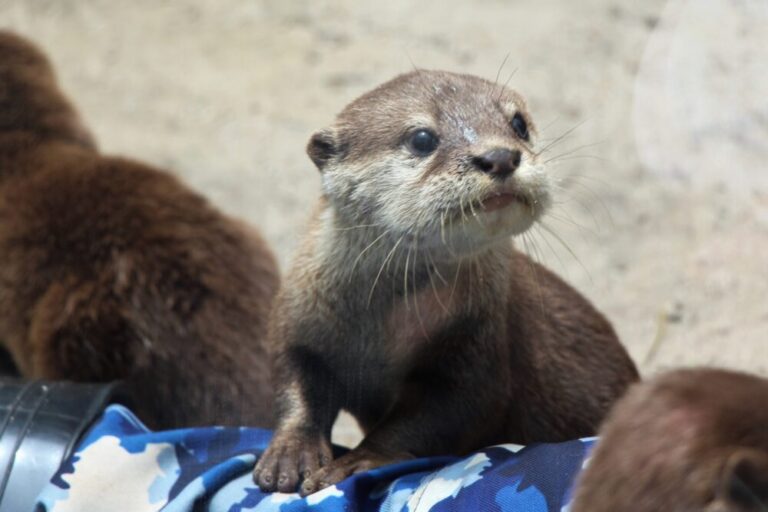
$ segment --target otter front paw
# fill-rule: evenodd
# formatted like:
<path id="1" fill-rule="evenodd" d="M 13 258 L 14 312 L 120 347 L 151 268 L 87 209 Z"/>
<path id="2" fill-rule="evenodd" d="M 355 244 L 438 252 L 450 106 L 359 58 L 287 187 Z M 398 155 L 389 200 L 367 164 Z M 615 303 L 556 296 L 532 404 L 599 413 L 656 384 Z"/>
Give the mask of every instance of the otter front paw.
<path id="1" fill-rule="evenodd" d="M 299 492 L 302 496 L 306 496 L 342 481 L 350 475 L 411 458 L 407 453 L 400 456 L 384 455 L 365 448 L 359 447 L 326 465 L 317 471 L 311 473 L 304 481 Z"/>
<path id="2" fill-rule="evenodd" d="M 332 453 L 329 441 L 322 435 L 318 433 L 309 434 L 293 432 L 278 432 L 272 440 L 267 450 L 263 453 L 254 469 L 253 476 L 254 481 L 263 492 L 273 492 L 290 493 L 296 491 L 300 481 L 306 481 L 308 477 L 330 463 L 332 459 Z"/>

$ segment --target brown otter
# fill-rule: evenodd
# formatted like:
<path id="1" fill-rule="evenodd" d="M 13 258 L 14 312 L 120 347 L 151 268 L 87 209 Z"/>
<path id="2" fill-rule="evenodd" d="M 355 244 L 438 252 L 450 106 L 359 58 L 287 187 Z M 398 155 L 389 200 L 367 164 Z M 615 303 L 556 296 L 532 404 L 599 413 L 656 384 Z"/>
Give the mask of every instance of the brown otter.
<path id="1" fill-rule="evenodd" d="M 718 512 L 768 511 L 768 380 L 754 376 L 716 369 L 677 370 L 635 387 L 616 406 L 600 430 L 601 438 L 577 486 L 576 497 L 571 508 L 572 512 L 688 512 L 695 511 Z"/>
<path id="2" fill-rule="evenodd" d="M 531 117 L 520 94 L 480 78 L 438 71 L 416 71 L 397 77 L 355 100 L 341 112 L 334 125 L 313 135 L 307 152 L 322 174 L 323 194 L 306 237 L 273 310 L 268 338 L 273 354 L 279 420 L 274 439 L 257 464 L 253 475 L 262 490 L 294 491 L 301 480 L 303 495 L 339 481 L 352 473 L 409 457 L 464 452 L 486 445 L 504 442 L 558 441 L 593 434 L 611 405 L 639 375 L 608 321 L 588 301 L 559 278 L 514 249 L 509 236 L 524 232 L 548 207 L 550 192 Z M 367 435 L 359 447 L 332 462 L 328 434 L 342 407 L 356 416 Z"/>
<path id="3" fill-rule="evenodd" d="M 217 423 L 270 425 L 272 416 L 272 394 L 263 342 L 268 311 L 279 283 L 275 260 L 260 236 L 239 222 L 226 217 L 168 173 L 134 161 L 101 155 L 67 98 L 61 93 L 48 60 L 33 44 L 6 31 L 0 32 L 0 338 L 24 377 L 86 381 L 125 379 L 141 417 L 157 428 Z M 251 404 L 244 406 L 244 393 L 251 395 Z"/>

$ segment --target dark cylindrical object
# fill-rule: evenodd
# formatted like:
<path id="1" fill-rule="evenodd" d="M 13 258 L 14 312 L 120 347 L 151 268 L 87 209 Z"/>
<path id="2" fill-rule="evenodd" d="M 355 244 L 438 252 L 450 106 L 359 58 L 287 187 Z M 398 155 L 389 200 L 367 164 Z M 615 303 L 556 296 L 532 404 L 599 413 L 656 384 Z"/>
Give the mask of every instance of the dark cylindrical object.
<path id="1" fill-rule="evenodd" d="M 123 402 L 116 384 L 86 384 L 66 382 L 30 381 L 18 379 L 0 378 L 0 512 L 21 512 L 33 510 L 35 499 L 57 470 L 64 459 L 71 454 L 82 435 L 108 404 L 115 401 Z"/>

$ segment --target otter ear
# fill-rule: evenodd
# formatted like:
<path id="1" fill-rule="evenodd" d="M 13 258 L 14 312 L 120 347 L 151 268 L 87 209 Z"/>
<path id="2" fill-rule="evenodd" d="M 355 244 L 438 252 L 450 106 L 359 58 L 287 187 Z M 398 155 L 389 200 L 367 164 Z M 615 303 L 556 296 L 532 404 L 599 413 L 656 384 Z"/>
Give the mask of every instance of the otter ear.
<path id="1" fill-rule="evenodd" d="M 340 149 L 335 130 L 327 128 L 313 134 L 307 146 L 307 154 L 321 172 L 328 162 L 340 154 Z"/>
<path id="2" fill-rule="evenodd" d="M 768 510 L 768 454 L 753 450 L 742 450 L 730 456 L 726 463 L 722 475 L 720 485 L 720 498 L 731 506 L 728 510 L 758 511 Z"/>

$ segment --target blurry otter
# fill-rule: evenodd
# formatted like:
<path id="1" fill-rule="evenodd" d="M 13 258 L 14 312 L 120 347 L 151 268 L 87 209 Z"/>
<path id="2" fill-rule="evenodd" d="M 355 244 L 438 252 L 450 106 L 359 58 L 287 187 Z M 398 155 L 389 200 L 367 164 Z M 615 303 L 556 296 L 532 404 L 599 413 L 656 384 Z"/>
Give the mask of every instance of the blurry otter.
<path id="1" fill-rule="evenodd" d="M 0 339 L 24 377 L 86 381 L 125 379 L 140 417 L 156 428 L 226 423 L 269 426 L 272 414 L 272 396 L 263 344 L 268 311 L 279 283 L 275 259 L 259 235 L 242 224 L 223 215 L 168 173 L 131 160 L 100 155 L 93 139 L 59 88 L 48 60 L 34 45 L 15 34 L 0 31 Z"/>
<path id="2" fill-rule="evenodd" d="M 531 116 L 520 94 L 475 76 L 436 71 L 417 71 L 397 77 L 354 101 L 341 112 L 333 126 L 312 136 L 307 153 L 322 173 L 323 197 L 273 310 L 268 339 L 274 354 L 279 422 L 272 442 L 255 469 L 254 478 L 262 490 L 294 491 L 301 480 L 303 495 L 338 482 L 352 473 L 410 457 L 452 453 L 459 454 L 488 445 L 505 442 L 560 441 L 593 434 L 608 410 L 639 375 L 608 321 L 576 290 L 514 248 L 509 236 L 523 233 L 542 215 L 550 201 L 550 186 Z M 360 421 L 366 436 L 358 448 L 332 462 L 328 436 L 337 414 L 344 407 Z"/>
<path id="3" fill-rule="evenodd" d="M 635 387 L 616 406 L 600 430 L 601 440 L 579 481 L 571 512 L 755 512 L 768 510 L 768 379 L 713 368 L 676 371 Z"/>

